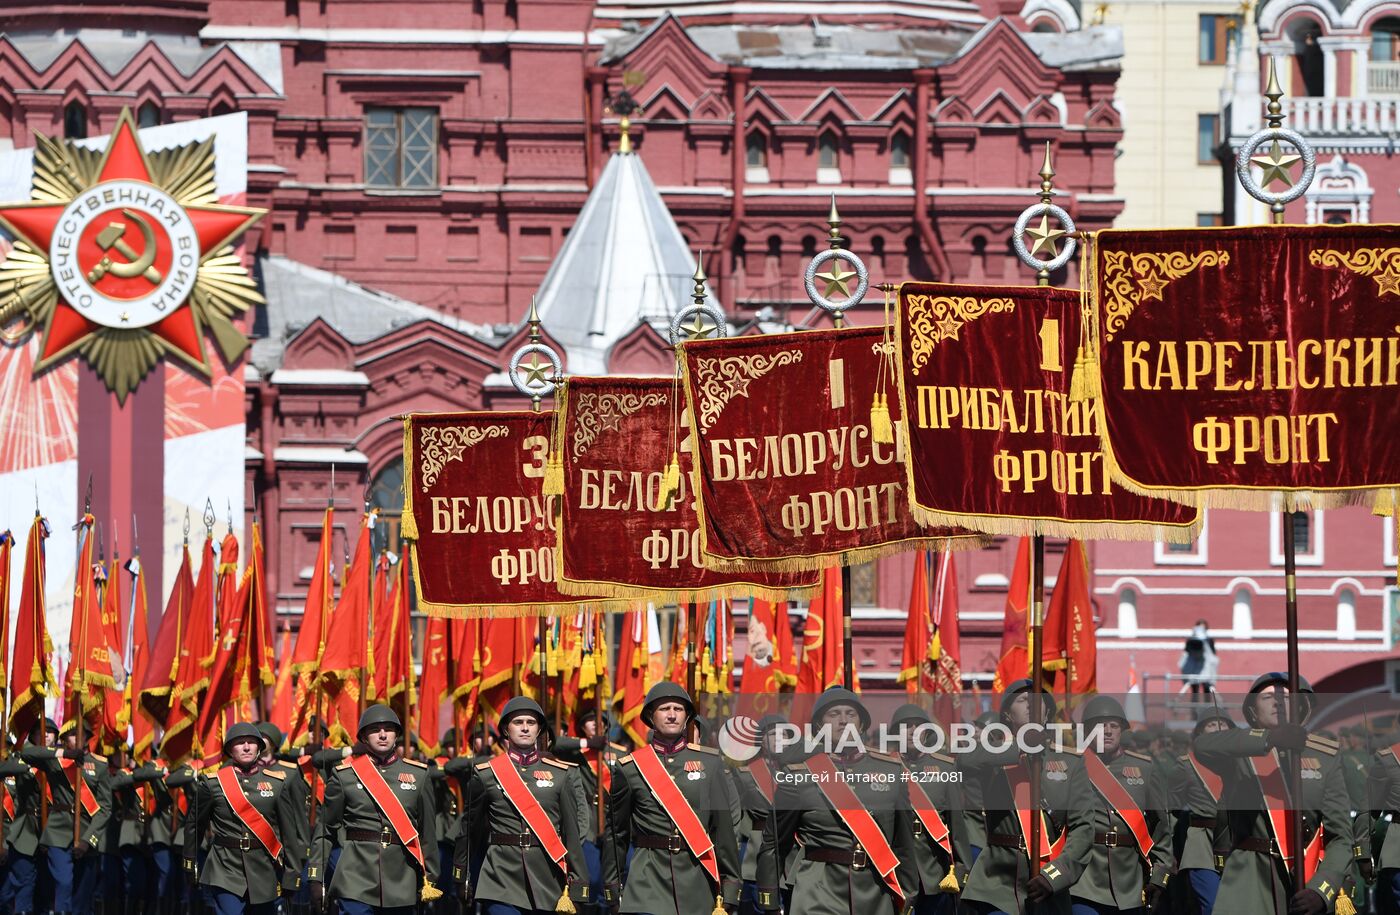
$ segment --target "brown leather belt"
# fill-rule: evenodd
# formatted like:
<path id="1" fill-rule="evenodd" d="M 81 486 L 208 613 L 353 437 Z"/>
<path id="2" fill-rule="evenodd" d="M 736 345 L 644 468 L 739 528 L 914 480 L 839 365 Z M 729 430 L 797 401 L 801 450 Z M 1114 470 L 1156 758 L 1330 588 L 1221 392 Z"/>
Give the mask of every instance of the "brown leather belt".
<path id="1" fill-rule="evenodd" d="M 403 845 L 402 841 L 394 830 L 387 826 L 379 830 L 351 828 L 345 829 L 345 836 L 348 841 L 379 844 L 385 847 L 392 845 Z"/>
<path id="2" fill-rule="evenodd" d="M 1247 837 L 1236 840 L 1233 848 L 1271 855 L 1277 854 L 1272 839 L 1260 837 Z"/>
<path id="3" fill-rule="evenodd" d="M 1015 848 L 1024 850 L 1026 846 L 1020 835 L 1012 835 L 992 833 L 988 835 L 988 842 L 989 846 Z"/>
<path id="4" fill-rule="evenodd" d="M 494 845 L 527 848 L 541 846 L 539 839 L 532 832 L 514 833 L 500 833 L 492 832 L 490 836 L 490 844 Z"/>
<path id="5" fill-rule="evenodd" d="M 1217 823 L 1216 818 L 1206 817 L 1201 817 L 1192 815 L 1189 820 L 1189 827 L 1198 827 L 1212 829 L 1216 827 Z"/>
<path id="6" fill-rule="evenodd" d="M 245 852 L 251 851 L 255 848 L 262 848 L 261 843 L 245 832 L 241 837 L 221 835 L 214 836 L 213 844 L 220 847 Z"/>
<path id="7" fill-rule="evenodd" d="M 1110 847 L 1127 846 L 1134 844 L 1134 841 L 1130 835 L 1114 832 L 1105 833 L 1099 832 L 1095 832 L 1093 840 L 1093 844 Z"/>
<path id="8" fill-rule="evenodd" d="M 680 835 L 662 836 L 633 832 L 632 843 L 634 847 L 669 851 L 673 855 L 689 849 Z"/>
<path id="9" fill-rule="evenodd" d="M 867 854 L 863 848 L 846 849 L 830 848 L 818 848 L 806 847 L 803 853 L 806 860 L 822 863 L 835 864 L 849 867 L 853 870 L 864 870 L 869 863 Z"/>

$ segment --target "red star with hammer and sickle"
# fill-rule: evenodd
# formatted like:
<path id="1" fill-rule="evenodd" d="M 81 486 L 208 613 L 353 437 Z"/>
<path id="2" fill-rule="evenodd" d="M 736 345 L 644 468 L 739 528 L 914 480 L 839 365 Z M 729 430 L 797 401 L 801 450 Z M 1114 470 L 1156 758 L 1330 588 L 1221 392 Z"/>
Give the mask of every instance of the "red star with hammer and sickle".
<path id="1" fill-rule="evenodd" d="M 215 205 L 188 205 L 183 207 L 197 234 L 201 260 L 235 239 L 261 215 L 243 208 Z M 154 185 L 144 151 L 129 113 L 124 111 L 110 140 L 100 168 L 97 183 L 122 179 L 140 181 Z M 0 207 L 0 221 L 47 259 L 58 222 L 68 203 L 28 203 Z M 39 368 L 58 359 L 101 327 L 60 298 L 45 330 Z M 194 312 L 186 302 L 148 329 L 188 361 L 206 371 L 201 328 Z"/>

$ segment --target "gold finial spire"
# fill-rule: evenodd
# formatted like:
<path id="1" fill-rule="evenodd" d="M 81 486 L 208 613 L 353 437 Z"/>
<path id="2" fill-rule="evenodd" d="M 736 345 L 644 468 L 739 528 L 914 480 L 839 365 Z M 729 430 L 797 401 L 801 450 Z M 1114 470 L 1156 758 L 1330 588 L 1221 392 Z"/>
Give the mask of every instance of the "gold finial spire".
<path id="1" fill-rule="evenodd" d="M 698 251 L 696 257 L 696 267 L 693 277 L 694 284 L 692 296 L 696 305 L 704 304 L 706 297 L 706 284 L 707 278 L 703 266 L 703 251 Z"/>
<path id="2" fill-rule="evenodd" d="M 537 295 L 532 295 L 530 309 L 527 319 L 527 324 L 529 328 L 529 339 L 531 343 L 538 342 L 541 337 L 540 328 L 542 323 L 537 310 Z"/>
<path id="3" fill-rule="evenodd" d="M 1041 187 L 1041 196 L 1043 201 L 1048 202 L 1053 195 L 1053 179 L 1055 175 L 1052 159 L 1052 147 L 1051 142 L 1047 140 L 1045 146 L 1045 157 L 1038 175 L 1042 178 Z"/>
<path id="4" fill-rule="evenodd" d="M 1282 125 L 1283 115 L 1281 101 L 1284 93 L 1279 84 L 1277 77 L 1276 59 L 1271 53 L 1268 58 L 1268 78 L 1264 95 L 1269 101 L 1266 111 L 1271 127 L 1278 127 Z"/>
<path id="5" fill-rule="evenodd" d="M 1105 25 L 1106 15 L 1109 9 L 1109 4 L 1106 2 L 1097 3 L 1091 25 L 1100 26 Z"/>
<path id="6" fill-rule="evenodd" d="M 630 117 L 624 115 L 620 118 L 619 125 L 620 133 L 619 148 L 619 152 L 623 154 L 630 154 L 633 150 L 630 135 Z"/>
<path id="7" fill-rule="evenodd" d="M 829 247 L 836 248 L 840 248 L 841 236 L 840 230 L 841 224 L 841 218 L 838 211 L 836 201 L 836 196 L 833 192 L 831 196 L 831 204 L 827 221 L 830 227 L 829 234 L 831 243 Z"/>

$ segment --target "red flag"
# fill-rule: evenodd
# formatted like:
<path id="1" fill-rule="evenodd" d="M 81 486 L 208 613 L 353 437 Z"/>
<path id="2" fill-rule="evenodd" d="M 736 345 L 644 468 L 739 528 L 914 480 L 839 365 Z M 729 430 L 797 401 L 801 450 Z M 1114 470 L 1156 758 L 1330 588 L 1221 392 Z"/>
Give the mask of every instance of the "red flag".
<path id="1" fill-rule="evenodd" d="M 12 697 L 9 722 L 10 732 L 19 740 L 27 739 L 44 717 L 44 700 L 53 691 L 55 680 L 51 663 L 53 648 L 46 626 L 45 563 L 45 541 L 50 533 L 47 520 L 36 513 L 27 538 L 14 640 L 13 661 L 10 670 L 10 693 Z"/>
<path id="2" fill-rule="evenodd" d="M 646 729 L 639 717 L 646 693 L 652 684 L 648 679 L 650 628 L 655 610 L 649 606 L 644 610 L 629 610 L 624 616 L 619 642 L 612 704 L 617 712 L 618 722 L 638 746 L 644 744 Z"/>
<path id="3" fill-rule="evenodd" d="M 449 619 L 437 616 L 429 616 L 426 624 L 422 660 L 422 670 L 418 732 L 419 747 L 427 754 L 436 755 L 440 750 L 440 737 L 446 729 L 442 711 L 448 699 Z"/>
<path id="4" fill-rule="evenodd" d="M 516 693 L 515 679 L 521 672 L 519 668 L 532 642 L 525 634 L 525 625 L 532 625 L 537 621 L 521 618 L 488 618 L 481 622 L 481 638 L 478 693 L 478 700 L 490 723 L 494 723 L 502 706 Z"/>
<path id="5" fill-rule="evenodd" d="M 125 691 L 120 727 L 131 729 L 133 756 L 138 759 L 148 759 L 154 736 L 154 727 L 148 716 L 140 714 L 138 706 L 141 686 L 145 681 L 150 665 L 150 655 L 147 598 L 144 575 L 138 553 L 123 567 L 132 578 L 130 611 L 129 642 L 130 670 Z"/>
<path id="6" fill-rule="evenodd" d="M 116 690 L 121 670 L 121 647 L 110 644 L 109 635 L 115 628 L 104 625 L 103 599 L 107 575 L 102 563 L 94 561 L 94 517 L 86 513 L 79 524 L 79 546 L 73 607 L 69 637 L 69 664 L 64 687 L 68 699 L 62 728 L 65 732 L 77 726 L 77 711 L 79 704 L 84 721 L 84 738 L 97 738 L 98 746 L 105 735 L 101 733 L 103 697 L 106 692 Z"/>
<path id="7" fill-rule="evenodd" d="M 320 659 L 318 686 L 325 692 L 328 710 L 326 716 L 332 741 L 352 743 L 362 702 L 362 691 L 374 669 L 372 634 L 369 628 L 373 584 L 372 535 L 378 509 L 364 514 L 354 556 L 347 572 L 340 599 L 331 618 Z"/>
<path id="8" fill-rule="evenodd" d="M 896 681 L 904 683 L 908 693 L 932 692 L 934 684 L 932 674 L 931 654 L 933 627 L 928 580 L 929 552 L 919 550 L 915 555 L 914 570 L 903 645 L 901 669 Z"/>
<path id="9" fill-rule="evenodd" d="M 109 749 L 126 742 L 126 731 L 123 720 L 124 702 L 129 677 L 125 667 L 126 652 L 123 621 L 125 615 L 122 610 L 120 561 L 114 551 L 103 594 L 101 616 L 104 641 L 111 653 L 113 675 L 117 688 L 100 690 L 102 709 L 101 722 L 101 745 Z"/>
<path id="10" fill-rule="evenodd" d="M 952 552 L 945 551 L 938 554 L 938 569 L 934 584 L 932 613 L 934 628 L 933 646 L 930 651 L 935 663 L 933 692 L 943 694 L 957 694 L 961 692 L 959 594 Z"/>
<path id="11" fill-rule="evenodd" d="M 391 561 L 389 552 L 381 553 L 375 594 L 383 595 L 374 605 L 374 656 L 377 660 L 373 678 L 375 697 L 396 709 L 402 721 L 409 722 L 412 718 L 417 702 L 411 641 L 411 584 L 406 556 Z"/>
<path id="12" fill-rule="evenodd" d="M 331 574 L 333 508 L 327 507 L 324 513 L 319 546 L 300 626 L 291 659 L 292 687 L 292 712 L 287 733 L 293 746 L 305 743 L 309 733 L 309 721 L 314 713 L 314 687 L 327 636 L 334 583 Z"/>
<path id="13" fill-rule="evenodd" d="M 1030 537 L 1022 537 L 1019 542 L 1006 601 L 1004 614 L 1001 655 L 994 677 L 993 690 L 1001 694 L 1010 683 L 1029 676 L 1028 638 L 1030 633 L 1029 618 L 1030 590 Z"/>
<path id="14" fill-rule="evenodd" d="M 194 587 L 191 558 L 187 541 L 182 550 L 182 559 L 168 600 L 161 618 L 155 643 L 151 652 L 146 674 L 138 684 L 139 696 L 139 710 L 153 723 L 165 724 L 172 704 L 172 687 L 178 671 L 180 646 L 189 627 Z"/>
<path id="15" fill-rule="evenodd" d="M 292 651 L 290 623 L 284 619 L 277 655 L 281 660 L 274 687 L 271 720 L 285 734 L 289 732 L 293 723 L 293 711 L 294 693 L 292 683 Z"/>
<path id="16" fill-rule="evenodd" d="M 747 635 L 747 648 L 739 690 L 742 694 L 769 695 L 796 684 L 796 660 L 786 601 L 775 602 L 754 598 L 749 603 Z"/>
<path id="17" fill-rule="evenodd" d="M 207 536 L 202 552 L 200 568 L 195 580 L 187 625 L 180 640 L 174 680 L 171 685 L 171 702 L 161 746 L 161 754 L 174 766 L 184 761 L 195 751 L 195 729 L 200 711 L 200 703 L 209 683 L 214 650 L 215 604 L 215 571 L 217 563 L 211 534 Z"/>
<path id="18" fill-rule="evenodd" d="M 832 566 L 822 572 L 822 590 L 810 603 L 803 631 L 802 658 L 798 673 L 797 692 L 807 694 L 819 693 L 830 687 L 844 685 L 844 641 L 842 575 L 840 567 Z"/>
<path id="19" fill-rule="evenodd" d="M 1087 558 L 1081 541 L 1071 540 L 1068 544 L 1046 615 L 1044 626 L 1044 669 L 1055 672 L 1055 690 L 1077 696 L 1096 692 L 1096 639 Z M 1067 673 L 1071 679 L 1066 683 Z"/>
<path id="20" fill-rule="evenodd" d="M 6 682 L 8 675 L 6 666 L 9 654 L 9 625 L 12 570 L 12 548 L 15 540 L 10 530 L 5 530 L 0 536 L 0 683 Z"/>

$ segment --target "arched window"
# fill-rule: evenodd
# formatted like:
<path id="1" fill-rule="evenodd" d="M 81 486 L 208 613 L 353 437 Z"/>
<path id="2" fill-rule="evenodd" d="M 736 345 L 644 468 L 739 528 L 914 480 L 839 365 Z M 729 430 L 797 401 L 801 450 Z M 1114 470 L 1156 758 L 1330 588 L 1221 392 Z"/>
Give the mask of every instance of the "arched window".
<path id="1" fill-rule="evenodd" d="M 68 139 L 85 139 L 88 135 L 88 123 L 86 107 L 80 102 L 72 101 L 64 108 L 64 136 Z"/>
<path id="2" fill-rule="evenodd" d="M 139 128 L 155 127 L 161 123 L 161 113 L 159 108 L 153 101 L 147 101 L 138 108 L 136 119 Z"/>
<path id="3" fill-rule="evenodd" d="M 839 143 L 836 133 L 830 129 L 819 134 L 817 147 L 818 159 L 817 179 L 818 183 L 839 183 L 841 179 L 840 174 L 840 162 Z"/>
<path id="4" fill-rule="evenodd" d="M 1291 30 L 1295 49 L 1295 60 L 1302 83 L 1303 93 L 1310 97 L 1321 97 L 1325 95 L 1325 58 L 1319 41 L 1321 37 L 1321 28 L 1311 20 L 1305 20 Z"/>
<path id="5" fill-rule="evenodd" d="M 1353 640 L 1356 636 L 1356 592 L 1349 588 L 1344 588 L 1338 595 L 1336 614 L 1336 630 L 1338 638 L 1344 640 Z"/>
<path id="6" fill-rule="evenodd" d="M 768 141 L 766 136 L 757 130 L 749 133 L 746 139 L 746 164 L 749 169 L 768 168 Z"/>
<path id="7" fill-rule="evenodd" d="M 1252 591 L 1242 587 L 1236 590 L 1233 600 L 1232 619 L 1233 638 L 1238 639 L 1247 639 L 1252 638 Z"/>
<path id="8" fill-rule="evenodd" d="M 404 468 L 402 457 L 398 457 L 384 467 L 372 480 L 370 495 L 370 507 L 380 509 L 378 545 L 401 554 L 400 532 L 403 501 Z"/>
<path id="9" fill-rule="evenodd" d="M 1120 638 L 1136 638 L 1138 634 L 1138 594 L 1133 588 L 1125 588 L 1120 595 L 1118 605 L 1118 634 Z"/>
<path id="10" fill-rule="evenodd" d="M 220 116 L 234 113 L 235 109 L 232 105 L 225 101 L 220 101 L 213 106 L 212 113 L 213 116 Z"/>
<path id="11" fill-rule="evenodd" d="M 911 165 L 910 135 L 904 131 L 899 131 L 892 136 L 890 151 L 890 168 L 895 169 L 909 169 Z"/>
<path id="12" fill-rule="evenodd" d="M 1368 89 L 1371 94 L 1400 95 L 1400 17 L 1386 17 L 1379 20 L 1372 26 L 1371 37 L 1370 62 L 1368 69 Z"/>

